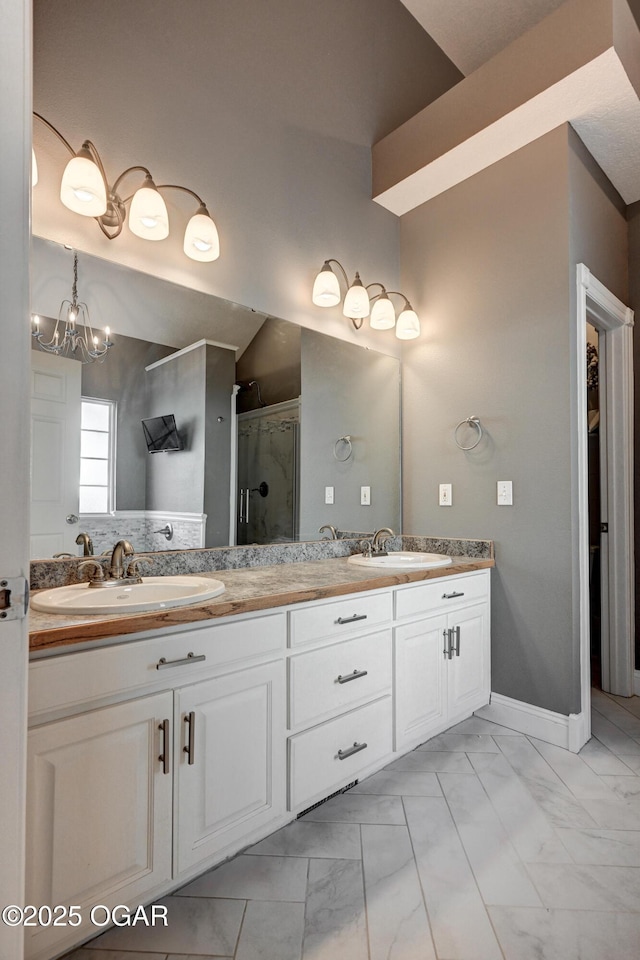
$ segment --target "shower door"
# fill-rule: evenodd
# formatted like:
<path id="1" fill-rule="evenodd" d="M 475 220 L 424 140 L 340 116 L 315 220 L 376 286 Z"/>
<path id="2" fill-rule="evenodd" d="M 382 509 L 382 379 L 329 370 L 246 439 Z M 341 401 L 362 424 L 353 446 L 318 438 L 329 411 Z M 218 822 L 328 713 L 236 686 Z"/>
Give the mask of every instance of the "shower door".
<path id="1" fill-rule="evenodd" d="M 238 415 L 238 438 L 237 545 L 292 541 L 298 539 L 299 426 L 299 401 L 290 401 Z"/>

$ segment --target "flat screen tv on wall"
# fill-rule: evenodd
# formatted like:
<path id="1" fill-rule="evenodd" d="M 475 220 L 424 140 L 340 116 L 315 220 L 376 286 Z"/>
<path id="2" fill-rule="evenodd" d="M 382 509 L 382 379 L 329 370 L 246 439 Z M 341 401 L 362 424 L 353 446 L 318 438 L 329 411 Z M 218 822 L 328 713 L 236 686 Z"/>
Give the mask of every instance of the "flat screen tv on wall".
<path id="1" fill-rule="evenodd" d="M 146 419 L 141 421 L 146 442 L 149 453 L 168 452 L 182 450 L 183 444 L 177 430 L 174 414 Z"/>

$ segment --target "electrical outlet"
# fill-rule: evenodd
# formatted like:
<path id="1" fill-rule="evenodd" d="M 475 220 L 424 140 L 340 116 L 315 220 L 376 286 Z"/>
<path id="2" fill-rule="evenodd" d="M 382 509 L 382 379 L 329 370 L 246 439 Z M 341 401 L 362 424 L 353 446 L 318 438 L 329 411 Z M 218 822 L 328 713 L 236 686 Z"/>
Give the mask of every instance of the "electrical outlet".
<path id="1" fill-rule="evenodd" d="M 512 481 L 497 481 L 497 505 L 513 505 L 513 485 Z"/>
<path id="2" fill-rule="evenodd" d="M 334 504 L 334 486 L 325 486 L 325 504 L 330 505 Z"/>
<path id="3" fill-rule="evenodd" d="M 361 505 L 371 505 L 371 490 L 370 486 L 361 486 L 361 497 L 360 501 Z"/>
<path id="4" fill-rule="evenodd" d="M 439 506 L 452 506 L 452 483 L 444 483 L 439 485 Z"/>

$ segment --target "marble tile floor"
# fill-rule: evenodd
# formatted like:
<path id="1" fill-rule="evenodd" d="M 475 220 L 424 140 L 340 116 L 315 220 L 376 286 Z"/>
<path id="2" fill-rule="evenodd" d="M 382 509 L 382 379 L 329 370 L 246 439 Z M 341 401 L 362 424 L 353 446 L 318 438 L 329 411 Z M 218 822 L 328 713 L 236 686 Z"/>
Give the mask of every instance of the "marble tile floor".
<path id="1" fill-rule="evenodd" d="M 109 930 L 64 960 L 400 960 L 638 960 L 640 956 L 640 697 L 625 700 L 593 690 L 593 737 L 578 756 L 478 718 L 472 717 L 217 868 L 207 872 L 162 901 L 169 906 L 169 928 Z"/>

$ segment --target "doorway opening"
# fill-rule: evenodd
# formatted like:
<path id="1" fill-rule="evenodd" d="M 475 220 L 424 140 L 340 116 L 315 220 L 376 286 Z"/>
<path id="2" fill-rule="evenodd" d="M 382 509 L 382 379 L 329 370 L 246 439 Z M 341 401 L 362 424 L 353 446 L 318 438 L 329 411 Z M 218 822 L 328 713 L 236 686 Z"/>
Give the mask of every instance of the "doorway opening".
<path id="1" fill-rule="evenodd" d="M 592 654 L 594 650 L 602 688 L 617 695 L 632 696 L 634 684 L 633 655 L 634 619 L 633 483 L 633 379 L 632 346 L 633 313 L 593 276 L 584 264 L 577 265 L 576 389 L 575 401 L 578 491 L 578 553 L 581 713 L 576 719 L 570 749 L 579 749 L 590 737 Z M 588 343 L 588 323 L 597 338 L 590 353 L 597 349 L 597 410 L 589 408 L 589 391 L 584 366 Z M 590 471 L 590 445 L 596 449 L 592 451 Z M 597 498 L 594 490 L 597 476 Z"/>
<path id="2" fill-rule="evenodd" d="M 603 679 L 603 627 L 602 608 L 607 602 L 607 568 L 603 561 L 606 557 L 603 541 L 608 536 L 606 514 L 606 451 L 605 418 L 602 414 L 600 395 L 606 399 L 606 385 L 603 379 L 604 367 L 600 370 L 600 354 L 604 344 L 604 337 L 593 324 L 587 321 L 586 334 L 587 428 L 589 527 L 589 581 L 591 686 L 600 689 L 606 689 L 607 681 Z"/>

